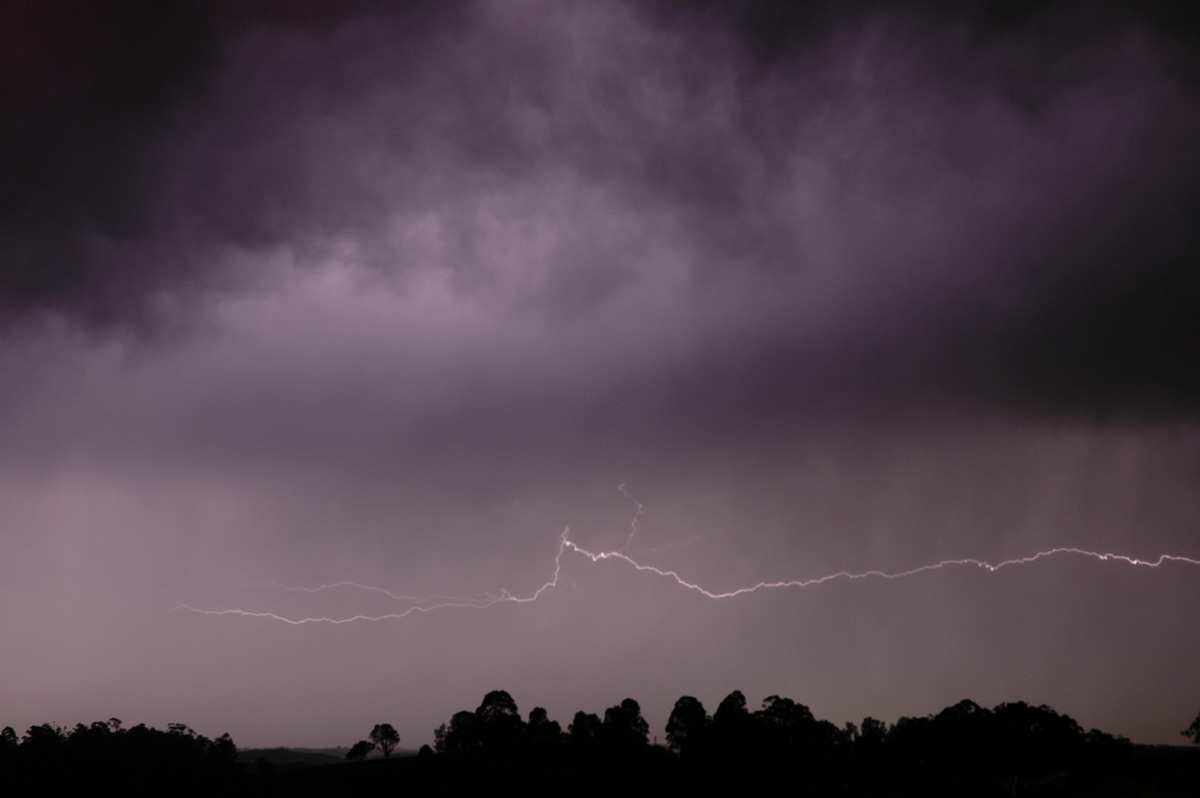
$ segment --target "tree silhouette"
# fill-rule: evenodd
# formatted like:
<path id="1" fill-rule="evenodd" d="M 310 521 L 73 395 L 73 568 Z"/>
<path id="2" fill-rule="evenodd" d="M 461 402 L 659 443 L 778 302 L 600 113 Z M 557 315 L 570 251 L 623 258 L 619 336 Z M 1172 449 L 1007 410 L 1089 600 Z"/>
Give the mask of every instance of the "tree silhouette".
<path id="1" fill-rule="evenodd" d="M 701 702 L 692 696 L 682 696 L 675 704 L 666 726 L 666 738 L 670 747 L 683 756 L 698 751 L 711 721 Z"/>
<path id="2" fill-rule="evenodd" d="M 562 733 L 560 724 L 556 721 L 549 720 L 547 711 L 541 707 L 535 707 L 530 713 L 528 722 L 525 727 L 525 735 L 531 743 L 541 745 L 558 743 L 561 739 Z"/>
<path id="3" fill-rule="evenodd" d="M 378 724 L 374 727 L 369 736 L 369 740 L 383 752 L 385 758 L 389 758 L 391 752 L 400 741 L 400 737 L 397 731 L 388 723 Z"/>
<path id="4" fill-rule="evenodd" d="M 59 760 L 66 754 L 66 738 L 61 728 L 47 723 L 30 727 L 22 738 L 21 750 L 27 761 L 33 762 L 37 766 L 48 766 L 53 762 Z"/>
<path id="5" fill-rule="evenodd" d="M 778 757 L 794 751 L 801 745 L 810 726 L 815 720 L 808 707 L 789 698 L 772 695 L 764 699 L 761 708 L 753 714 L 756 742 L 761 752 L 773 757 Z"/>
<path id="6" fill-rule="evenodd" d="M 863 720 L 857 736 L 857 743 L 861 746 L 870 749 L 875 749 L 882 745 L 886 739 L 888 733 L 887 724 L 868 715 Z"/>
<path id="7" fill-rule="evenodd" d="M 756 717 L 773 727 L 791 729 L 814 720 L 814 717 L 807 706 L 797 703 L 789 698 L 772 695 L 764 699 L 761 709 L 755 713 Z"/>
<path id="8" fill-rule="evenodd" d="M 489 747 L 496 747 L 510 745 L 516 742 L 526 726 L 519 713 L 516 703 L 506 691 L 497 690 L 487 693 L 475 713 L 482 744 Z"/>
<path id="9" fill-rule="evenodd" d="M 6 726 L 0 733 L 0 774 L 4 773 L 9 767 L 11 762 L 15 762 L 19 754 L 19 742 L 15 730 L 10 726 Z M 1 776 L 0 783 L 3 783 Z"/>
<path id="10" fill-rule="evenodd" d="M 723 756 L 735 761 L 745 761 L 755 747 L 754 720 L 747 708 L 746 698 L 741 691 L 735 690 L 722 700 L 713 715 L 712 723 L 708 733 L 709 743 L 713 749 L 721 751 Z"/>
<path id="11" fill-rule="evenodd" d="M 577 746 L 584 747 L 592 745 L 598 741 L 602 726 L 600 719 L 596 714 L 577 711 L 572 722 L 568 727 L 568 733 L 571 743 Z"/>
<path id="12" fill-rule="evenodd" d="M 1193 744 L 1200 745 L 1200 713 L 1198 713 L 1196 718 L 1189 727 L 1181 732 L 1182 735 L 1191 739 Z"/>
<path id="13" fill-rule="evenodd" d="M 449 724 L 443 724 L 435 732 L 435 747 L 438 753 L 460 753 L 478 747 L 481 743 L 478 720 L 474 712 L 466 711 L 460 711 L 453 715 Z"/>
<path id="14" fill-rule="evenodd" d="M 375 749 L 376 744 L 368 740 L 360 740 L 351 747 L 346 756 L 348 760 L 361 762 L 365 760 L 371 751 Z"/>
<path id="15" fill-rule="evenodd" d="M 648 724 L 641 715 L 640 706 L 637 701 L 631 698 L 626 698 L 619 705 L 607 708 L 602 725 L 602 738 L 611 745 L 619 748 L 643 746 L 648 744 Z"/>
<path id="16" fill-rule="evenodd" d="M 739 690 L 735 690 L 721 701 L 713 717 L 714 722 L 719 724 L 732 723 L 748 715 L 747 704 L 744 694 Z"/>

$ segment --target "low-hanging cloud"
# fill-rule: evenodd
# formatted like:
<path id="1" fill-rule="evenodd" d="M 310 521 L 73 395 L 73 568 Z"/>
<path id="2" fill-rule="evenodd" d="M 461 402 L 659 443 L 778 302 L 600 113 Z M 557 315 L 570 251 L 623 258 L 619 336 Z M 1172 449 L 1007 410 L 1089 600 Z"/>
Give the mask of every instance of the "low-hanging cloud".
<path id="1" fill-rule="evenodd" d="M 560 330 L 592 323 L 591 337 L 608 335 L 621 315 L 658 316 L 652 330 L 684 329 L 694 337 L 692 354 L 673 358 L 677 370 L 752 372 L 784 393 L 797 390 L 783 371 L 809 382 L 863 381 L 877 390 L 926 391 L 1054 409 L 1062 403 L 1191 412 L 1197 386 L 1184 373 L 1195 329 L 1194 147 L 1200 107 L 1179 63 L 1184 44 L 1147 19 L 1115 19 L 1074 34 L 1074 17 L 1047 10 L 1009 28 L 980 14 L 948 17 L 872 7 L 793 23 L 791 45 L 767 46 L 719 12 L 655 15 L 635 5 L 480 4 L 381 10 L 368 4 L 307 26 L 266 14 L 193 24 L 165 11 L 121 23 L 157 44 L 120 54 L 141 69 L 163 50 L 180 51 L 157 75 L 131 87 L 127 104 L 79 103 L 46 13 L 26 10 L 35 33 L 28 50 L 65 73 L 43 109 L 7 116 L 39 144 L 10 149 L 16 179 L 3 230 L 9 256 L 2 292 L 10 321 L 52 311 L 92 326 L 179 325 L 173 319 L 276 279 L 279 255 L 311 270 L 349 254 L 404 285 L 436 271 L 468 305 L 504 306 Z M 124 60 L 91 78 L 108 92 L 128 82 Z M 712 335 L 761 366 L 723 364 Z M 101 40 L 88 52 L 108 66 L 117 45 Z M 71 169 L 66 147 L 107 171 Z M 65 122 L 70 138 L 44 136 Z"/>

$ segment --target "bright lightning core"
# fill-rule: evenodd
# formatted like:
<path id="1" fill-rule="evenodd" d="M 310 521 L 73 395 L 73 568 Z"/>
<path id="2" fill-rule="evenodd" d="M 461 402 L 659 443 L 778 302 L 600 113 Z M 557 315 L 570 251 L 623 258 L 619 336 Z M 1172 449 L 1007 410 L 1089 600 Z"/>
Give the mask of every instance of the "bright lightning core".
<path id="1" fill-rule="evenodd" d="M 293 625 L 314 624 L 340 624 L 397 620 L 418 613 L 427 613 L 454 608 L 482 610 L 500 603 L 525 604 L 541 599 L 562 583 L 564 557 L 578 557 L 591 564 L 612 561 L 654 578 L 668 580 L 681 589 L 698 593 L 708 599 L 727 600 L 762 591 L 810 588 L 838 580 L 898 580 L 948 568 L 973 567 L 992 573 L 1007 568 L 1030 564 L 1046 558 L 1072 557 L 1119 563 L 1129 566 L 1155 569 L 1171 563 L 1200 566 L 1200 559 L 1164 553 L 1149 561 L 1122 554 L 1094 551 L 1073 547 L 1056 547 L 1025 556 L 993 562 L 972 558 L 946 559 L 892 572 L 875 569 L 859 572 L 840 571 L 805 579 L 759 582 L 724 591 L 715 591 L 689 580 L 675 570 L 662 568 L 640 562 L 627 552 L 637 534 L 637 522 L 644 508 L 620 485 L 619 490 L 637 506 L 628 538 L 620 549 L 605 551 L 589 551 L 571 540 L 569 526 L 561 533 L 549 580 L 524 595 L 515 595 L 507 591 L 458 595 L 407 596 L 395 593 L 380 587 L 347 581 L 310 587 L 297 587 L 274 583 L 260 583 L 243 587 L 269 591 L 278 597 L 272 610 L 250 610 L 238 608 L 203 608 L 180 602 L 175 609 L 211 616 L 233 616 L 264 619 Z M 333 593 L 383 599 L 396 606 L 394 610 L 372 614 L 368 613 L 310 616 L 287 613 L 287 605 L 297 597 Z"/>

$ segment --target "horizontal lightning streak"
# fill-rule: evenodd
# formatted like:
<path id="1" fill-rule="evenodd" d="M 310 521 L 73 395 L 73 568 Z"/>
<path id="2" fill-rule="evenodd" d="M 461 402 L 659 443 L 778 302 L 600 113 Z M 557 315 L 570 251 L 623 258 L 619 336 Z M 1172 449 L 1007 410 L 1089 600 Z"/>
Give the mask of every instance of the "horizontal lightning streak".
<path id="1" fill-rule="evenodd" d="M 486 602 L 492 598 L 491 594 L 479 593 L 474 596 L 454 596 L 447 594 L 438 594 L 422 597 L 397 594 L 381 587 L 363 584 L 351 581 L 342 581 L 313 587 L 293 586 L 275 582 L 266 582 L 246 583 L 238 586 L 233 590 L 267 589 L 267 588 L 296 593 L 312 594 L 341 589 L 348 589 L 380 594 L 394 601 L 403 601 L 421 604 L 443 601 L 475 601 Z"/>
<path id="2" fill-rule="evenodd" d="M 274 612 L 237 609 L 202 609 L 180 602 L 174 609 L 210 616 L 235 616 L 273 620 L 291 625 L 320 624 L 344 624 L 361 621 L 380 621 L 402 619 L 413 614 L 453 608 L 484 609 L 502 603 L 524 604 L 534 602 L 559 584 L 562 578 L 562 557 L 568 551 L 581 555 L 593 563 L 609 560 L 624 562 L 636 570 L 672 580 L 679 586 L 712 599 L 729 599 L 763 590 L 787 588 L 808 588 L 841 579 L 859 580 L 872 578 L 894 580 L 954 566 L 973 566 L 993 573 L 1007 567 L 1032 563 L 1045 558 L 1061 555 L 1075 555 L 1102 561 L 1117 561 L 1133 566 L 1156 568 L 1169 562 L 1200 566 L 1200 560 L 1182 556 L 1163 554 L 1151 561 L 1120 554 L 1098 552 L 1072 547 L 1057 547 L 1026 556 L 992 563 L 972 558 L 949 559 L 897 572 L 871 570 L 854 573 L 842 571 L 808 579 L 766 582 L 722 592 L 714 592 L 683 578 L 678 572 L 638 562 L 622 550 L 590 552 L 570 540 L 568 527 L 561 535 L 553 576 L 528 596 L 516 596 L 503 589 L 499 593 L 457 597 L 447 596 L 414 597 L 398 595 L 384 589 L 354 582 L 340 582 L 311 588 L 291 587 L 276 583 L 259 583 L 256 587 L 273 587 L 289 591 L 313 594 L 333 589 L 346 588 L 378 593 L 398 601 L 414 602 L 402 611 L 376 615 L 360 614 L 340 618 L 328 617 L 289 618 Z"/>
<path id="3" fill-rule="evenodd" d="M 1200 565 L 1200 560 L 1165 554 L 1150 562 L 1124 555 L 1095 552 L 1072 547 L 1060 547 L 1039 552 L 1030 556 L 1005 560 L 994 564 L 973 558 L 949 559 L 903 571 L 889 573 L 879 570 L 871 570 L 855 573 L 843 571 L 804 580 L 765 582 L 725 592 L 713 592 L 682 578 L 677 572 L 641 564 L 619 551 L 594 553 L 583 550 L 563 536 L 564 545 L 596 562 L 608 559 L 619 559 L 627 562 L 636 569 L 672 579 L 679 585 L 713 599 L 731 598 L 765 589 L 780 588 L 805 588 L 840 579 L 857 580 L 869 578 L 896 579 L 953 566 L 972 565 L 993 572 L 1009 566 L 1027 564 L 1048 557 L 1061 554 L 1075 554 L 1103 561 L 1123 561 L 1130 565 L 1156 568 L 1168 561 Z"/>

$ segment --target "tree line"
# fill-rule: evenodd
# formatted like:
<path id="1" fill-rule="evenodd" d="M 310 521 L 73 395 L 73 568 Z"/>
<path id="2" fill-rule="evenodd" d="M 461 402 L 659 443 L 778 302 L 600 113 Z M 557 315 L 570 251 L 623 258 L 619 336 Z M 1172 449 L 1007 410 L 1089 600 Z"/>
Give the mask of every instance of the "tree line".
<path id="1" fill-rule="evenodd" d="M 665 727 L 666 748 L 650 745 L 649 728 L 635 699 L 628 698 L 597 715 L 579 711 L 565 730 L 537 706 L 523 719 L 510 693 L 499 690 L 487 693 L 475 711 L 461 710 L 436 729 L 434 747 L 423 746 L 417 759 L 426 761 L 441 783 L 455 783 L 465 792 L 489 787 L 485 780 L 500 770 L 549 781 L 585 794 L 606 794 L 613 789 L 651 795 L 657 788 L 674 793 L 683 785 L 700 790 L 809 791 L 819 795 L 1049 795 L 1200 794 L 1200 757 L 1156 762 L 1156 751 L 1095 729 L 1085 731 L 1075 720 L 1046 706 L 1010 701 L 990 709 L 966 700 L 924 717 L 902 717 L 892 725 L 871 717 L 841 726 L 816 718 L 808 707 L 784 696 L 770 695 L 754 710 L 740 691 L 730 693 L 711 714 L 697 698 L 685 695 L 676 702 Z M 1200 745 L 1200 716 L 1182 733 Z M 362 740 L 357 746 L 360 759 L 373 743 Z"/>
<path id="2" fill-rule="evenodd" d="M 116 717 L 86 725 L 81 723 L 70 729 L 47 723 L 30 727 L 19 740 L 11 726 L 0 731 L 0 793 L 12 795 L 51 795 L 75 793 L 81 785 L 102 785 L 133 794 L 171 791 L 175 794 L 192 795 L 207 794 L 239 778 L 236 746 L 228 734 L 210 740 L 182 723 L 170 723 L 165 731 L 141 724 L 128 728 Z"/>
<path id="3" fill-rule="evenodd" d="M 211 740 L 176 722 L 163 731 L 140 725 L 128 729 L 116 718 L 68 729 L 49 724 L 30 727 L 20 739 L 10 726 L 0 731 L 0 794 L 75 795 L 100 785 L 130 794 L 222 795 L 311 795 L 401 786 L 413 794 L 468 794 L 511 787 L 531 792 L 567 792 L 579 795 L 656 795 L 719 791 L 783 792 L 833 796 L 916 795 L 1200 795 L 1200 752 L 1137 745 L 1097 730 L 1084 731 L 1075 720 L 1044 705 L 1008 702 L 989 709 L 966 699 L 933 715 L 901 718 L 891 725 L 870 717 L 840 726 L 815 717 L 807 706 L 773 694 L 752 710 L 740 690 L 727 695 L 711 714 L 697 698 L 683 695 L 675 704 L 665 727 L 665 746 L 653 745 L 639 703 L 630 697 L 598 714 L 579 711 L 565 729 L 539 706 L 523 717 L 511 695 L 500 689 L 487 693 L 476 710 L 461 710 L 434 731 L 434 746 L 424 745 L 417 756 L 392 757 L 401 740 L 392 724 L 381 723 L 350 749 L 351 767 L 311 767 L 295 770 L 245 767 L 237 762 L 237 748 L 228 734 Z M 1181 733 L 1200 745 L 1200 715 Z M 362 762 L 377 748 L 384 756 Z"/>

